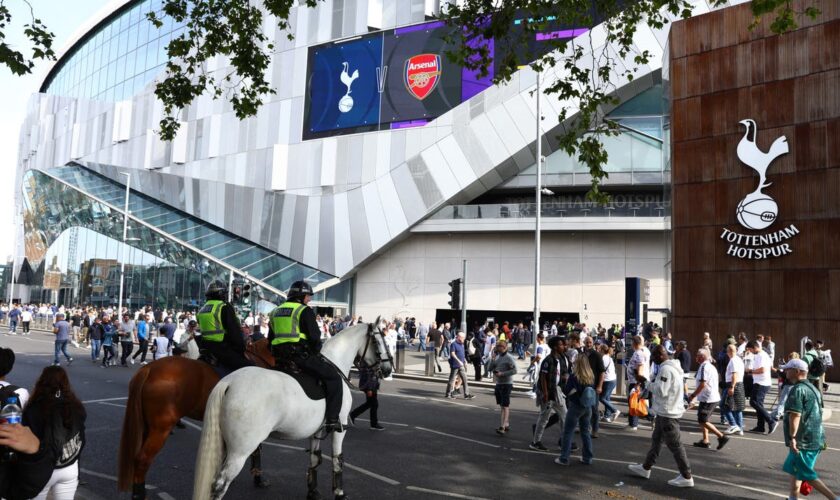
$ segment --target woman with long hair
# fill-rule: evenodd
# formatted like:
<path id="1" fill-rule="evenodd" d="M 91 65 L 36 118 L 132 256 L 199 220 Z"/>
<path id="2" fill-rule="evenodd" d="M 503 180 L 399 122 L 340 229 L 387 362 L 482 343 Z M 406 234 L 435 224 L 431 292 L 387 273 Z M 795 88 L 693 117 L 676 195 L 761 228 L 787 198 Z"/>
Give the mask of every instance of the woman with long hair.
<path id="1" fill-rule="evenodd" d="M 579 427 L 583 445 L 581 462 L 586 465 L 591 465 L 593 458 L 593 452 L 591 430 L 591 420 L 592 410 L 597 400 L 597 396 L 594 386 L 595 378 L 587 355 L 578 355 L 573 365 L 572 372 L 562 390 L 566 396 L 567 412 L 564 425 L 561 454 L 554 462 L 560 465 L 569 465 L 569 458 L 571 450 L 575 427 Z"/>
<path id="2" fill-rule="evenodd" d="M 44 369 L 36 384 L 31 397 L 23 413 L 23 421 L 48 448 L 55 458 L 55 468 L 50 479 L 35 500 L 45 500 L 49 494 L 53 500 L 73 500 L 78 484 L 79 472 L 78 461 L 81 451 L 84 446 L 84 427 L 86 412 L 83 405 L 73 391 L 66 371 L 61 366 L 51 366 Z"/>

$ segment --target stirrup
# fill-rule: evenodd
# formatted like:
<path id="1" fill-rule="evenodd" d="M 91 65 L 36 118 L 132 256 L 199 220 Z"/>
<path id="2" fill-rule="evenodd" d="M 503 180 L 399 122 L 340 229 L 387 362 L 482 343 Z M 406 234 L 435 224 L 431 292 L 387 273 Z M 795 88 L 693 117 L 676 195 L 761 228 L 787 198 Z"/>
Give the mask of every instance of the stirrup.
<path id="1" fill-rule="evenodd" d="M 328 433 L 335 432 L 344 432 L 344 427 L 340 421 L 336 421 L 334 422 L 325 422 L 324 426 L 323 426 L 325 433 L 330 434 Z"/>

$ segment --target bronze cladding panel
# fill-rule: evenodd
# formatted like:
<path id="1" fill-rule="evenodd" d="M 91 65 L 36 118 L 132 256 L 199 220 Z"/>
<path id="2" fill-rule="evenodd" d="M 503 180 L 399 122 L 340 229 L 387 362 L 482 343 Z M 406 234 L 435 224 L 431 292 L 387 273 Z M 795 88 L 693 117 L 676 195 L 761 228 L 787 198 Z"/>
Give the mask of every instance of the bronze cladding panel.
<path id="1" fill-rule="evenodd" d="M 774 336 L 777 357 L 798 349 L 801 336 L 823 339 L 840 360 L 840 2 L 825 0 L 819 6 L 823 12 L 815 21 L 804 20 L 799 30 L 780 36 L 769 31 L 767 21 L 750 32 L 751 12 L 747 3 L 675 23 L 669 36 L 670 73 L 673 216 L 672 306 L 674 339 L 687 340 L 692 351 L 698 347 L 704 331 L 711 333 L 716 351 L 727 335 L 743 331 L 751 337 L 759 333 Z M 791 152 L 777 159 L 769 168 L 767 192 L 779 205 L 778 220 L 764 231 L 749 231 L 738 224 L 734 214 L 739 201 L 757 186 L 758 175 L 739 161 L 735 150 L 745 131 L 738 121 L 752 117 L 759 128 L 757 144 L 765 152 L 777 137 L 786 135 Z M 739 259 L 725 254 L 729 244 L 719 238 L 724 228 L 743 234 L 763 234 L 794 224 L 801 232 L 789 241 L 793 254 L 768 260 Z M 833 369 L 828 378 L 840 379 L 840 369 Z"/>

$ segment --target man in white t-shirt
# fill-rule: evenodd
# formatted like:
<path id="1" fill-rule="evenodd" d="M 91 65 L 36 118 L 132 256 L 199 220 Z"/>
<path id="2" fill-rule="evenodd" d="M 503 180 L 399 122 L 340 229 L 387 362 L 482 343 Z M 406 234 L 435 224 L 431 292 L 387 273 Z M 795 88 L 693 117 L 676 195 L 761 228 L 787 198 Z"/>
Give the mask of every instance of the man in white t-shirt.
<path id="1" fill-rule="evenodd" d="M 702 439 L 694 443 L 695 447 L 710 449 L 709 433 L 716 435 L 718 439 L 717 450 L 722 449 L 730 439 L 717 429 L 709 420 L 714 411 L 715 406 L 720 402 L 719 381 L 718 372 L 711 362 L 711 354 L 708 349 L 702 348 L 696 352 L 696 360 L 699 365 L 696 376 L 696 388 L 689 398 L 689 406 L 695 398 L 699 404 L 698 411 L 698 422 L 702 430 Z"/>
<path id="2" fill-rule="evenodd" d="M 753 378 L 753 385 L 750 400 L 750 405 L 756 412 L 757 426 L 749 431 L 764 434 L 766 426 L 767 434 L 772 434 L 779 425 L 778 421 L 772 416 L 764 406 L 764 401 L 772 382 L 771 370 L 772 364 L 772 360 L 757 341 L 754 340 L 747 343 L 746 350 L 753 354 L 751 369 L 746 372 L 752 374 Z"/>

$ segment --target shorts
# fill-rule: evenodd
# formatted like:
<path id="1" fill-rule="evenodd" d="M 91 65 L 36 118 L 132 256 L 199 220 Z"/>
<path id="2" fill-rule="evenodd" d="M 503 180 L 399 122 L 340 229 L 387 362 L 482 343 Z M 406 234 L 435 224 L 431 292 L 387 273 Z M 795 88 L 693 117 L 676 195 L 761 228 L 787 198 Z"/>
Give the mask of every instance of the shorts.
<path id="1" fill-rule="evenodd" d="M 818 479 L 818 475 L 814 469 L 815 464 L 821 450 L 801 450 L 797 453 L 790 451 L 783 465 L 783 471 L 791 475 L 797 480 L 803 480 L 812 481 Z"/>
<path id="2" fill-rule="evenodd" d="M 707 423 L 714 411 L 714 409 L 719 403 L 708 403 L 700 402 L 697 415 L 698 421 L 701 424 Z"/>
<path id="3" fill-rule="evenodd" d="M 499 406 L 506 407 L 510 407 L 510 397 L 512 390 L 512 384 L 497 384 L 494 391 L 496 402 Z"/>

